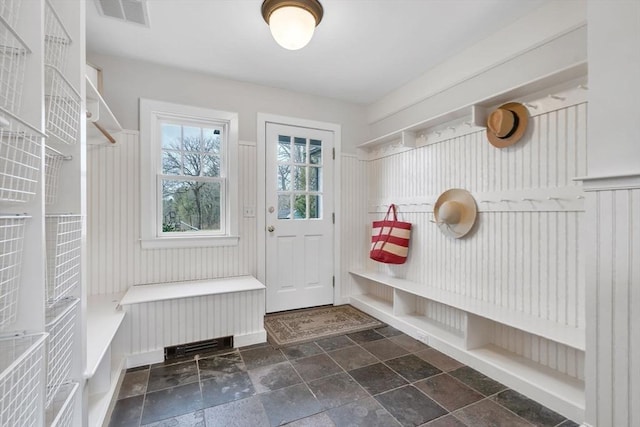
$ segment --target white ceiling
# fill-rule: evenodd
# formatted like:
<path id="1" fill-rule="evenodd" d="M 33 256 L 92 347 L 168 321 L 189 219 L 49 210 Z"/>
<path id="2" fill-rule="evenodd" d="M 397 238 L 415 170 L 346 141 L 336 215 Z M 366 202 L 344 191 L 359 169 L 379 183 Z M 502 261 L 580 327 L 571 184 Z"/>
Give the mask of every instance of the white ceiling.
<path id="1" fill-rule="evenodd" d="M 321 0 L 325 12 L 324 17 L 309 45 L 298 51 L 287 51 L 276 44 L 260 14 L 261 0 L 147 0 L 150 28 L 99 15 L 93 1 L 87 1 L 87 51 L 134 58 L 209 73 L 216 76 L 362 103 L 370 103 L 415 78 L 444 60 L 507 25 L 542 4 L 546 0 Z"/>

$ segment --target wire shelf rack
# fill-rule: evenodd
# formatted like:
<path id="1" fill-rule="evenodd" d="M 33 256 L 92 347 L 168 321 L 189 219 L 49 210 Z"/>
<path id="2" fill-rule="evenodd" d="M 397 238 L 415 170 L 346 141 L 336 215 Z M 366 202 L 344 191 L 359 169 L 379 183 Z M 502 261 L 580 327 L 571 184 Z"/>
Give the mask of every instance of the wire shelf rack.
<path id="1" fill-rule="evenodd" d="M 44 355 L 44 344 L 47 334 L 38 334 L 17 336 L 0 339 L 0 426 L 19 426 L 23 427 L 36 426 L 42 423 L 43 404 L 42 393 L 42 378 Z"/>
<path id="2" fill-rule="evenodd" d="M 10 26 L 15 28 L 19 19 L 20 7 L 22 0 L 3 0 L 0 4 L 0 17 Z"/>
<path id="3" fill-rule="evenodd" d="M 46 231 L 47 276 L 46 285 L 47 303 L 50 307 L 68 295 L 71 290 L 79 283 L 80 273 L 82 220 L 80 215 L 65 214 L 63 215 L 46 215 L 45 227 Z"/>
<path id="4" fill-rule="evenodd" d="M 73 403 L 75 399 L 79 385 L 76 383 L 69 383 L 62 386 L 59 391 L 55 396 L 51 405 L 47 410 L 46 415 L 46 426 L 55 427 L 70 427 L 73 425 L 74 405 Z"/>
<path id="5" fill-rule="evenodd" d="M 59 16 L 49 1 L 45 1 L 45 38 L 44 61 L 45 64 L 55 67 L 62 72 L 64 72 L 67 59 L 67 48 L 72 42 L 71 38 Z"/>
<path id="6" fill-rule="evenodd" d="M 0 200 L 4 201 L 23 202 L 30 200 L 37 192 L 37 186 L 40 174 L 41 160 L 40 152 L 44 134 L 6 110 L 0 108 Z"/>
<path id="7" fill-rule="evenodd" d="M 57 68 L 49 65 L 45 65 L 45 98 L 46 120 L 46 128 L 48 135 L 53 136 L 61 142 L 68 144 L 74 144 L 78 141 L 79 137 L 80 105 L 80 95 Z"/>
<path id="8" fill-rule="evenodd" d="M 57 200 L 58 188 L 58 180 L 60 171 L 65 160 L 70 159 L 70 157 L 64 155 L 56 150 L 46 146 L 45 155 L 45 204 L 53 204 Z"/>
<path id="9" fill-rule="evenodd" d="M 75 326 L 75 321 L 77 314 L 78 298 L 69 298 L 58 303 L 47 311 L 45 330 L 49 335 L 46 347 L 47 363 L 47 390 L 46 394 L 45 407 L 49 408 L 52 403 L 62 384 L 67 383 L 70 377 L 73 355 L 73 350 Z"/>
<path id="10" fill-rule="evenodd" d="M 19 112 L 21 104 L 27 54 L 31 53 L 30 49 L 7 21 L 0 17 L 0 106 L 12 112 Z"/>
<path id="11" fill-rule="evenodd" d="M 16 320 L 19 291 L 25 223 L 28 216 L 2 215 L 0 218 L 0 330 L 13 323 Z"/>

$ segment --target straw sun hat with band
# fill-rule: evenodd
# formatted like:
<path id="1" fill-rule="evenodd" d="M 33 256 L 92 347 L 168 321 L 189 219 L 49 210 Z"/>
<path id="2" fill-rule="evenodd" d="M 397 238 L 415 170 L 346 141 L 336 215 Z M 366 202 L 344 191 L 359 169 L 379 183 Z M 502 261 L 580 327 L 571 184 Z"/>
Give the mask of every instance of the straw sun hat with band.
<path id="1" fill-rule="evenodd" d="M 474 197 L 466 190 L 454 188 L 446 191 L 439 196 L 434 206 L 434 212 L 435 222 L 444 234 L 450 237 L 457 239 L 463 237 L 470 232 L 475 223 L 477 214 L 477 208 Z"/>
<path id="2" fill-rule="evenodd" d="M 487 121 L 487 136 L 490 143 L 497 148 L 504 148 L 516 143 L 522 137 L 526 130 L 528 121 L 528 111 L 526 107 L 519 103 L 512 102 L 502 105 L 490 114 Z"/>

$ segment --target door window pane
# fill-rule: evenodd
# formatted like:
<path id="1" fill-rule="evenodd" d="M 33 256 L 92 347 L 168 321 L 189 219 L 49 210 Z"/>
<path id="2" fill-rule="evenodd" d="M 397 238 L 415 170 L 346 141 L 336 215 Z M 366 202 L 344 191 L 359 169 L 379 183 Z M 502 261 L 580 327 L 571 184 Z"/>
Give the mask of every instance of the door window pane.
<path id="1" fill-rule="evenodd" d="M 191 232 L 204 230 L 209 231 L 220 231 L 221 197 L 221 182 L 185 181 L 162 179 L 163 209 L 162 214 L 163 232 Z"/>
<path id="2" fill-rule="evenodd" d="M 294 140 L 294 163 L 306 163 L 306 139 L 297 137 Z"/>
<path id="3" fill-rule="evenodd" d="M 278 165 L 277 182 L 277 191 L 291 191 L 291 166 L 287 165 Z"/>
<path id="4" fill-rule="evenodd" d="M 291 195 L 278 195 L 278 219 L 291 219 Z"/>
<path id="5" fill-rule="evenodd" d="M 287 136 L 279 135 L 277 158 L 279 163 L 286 163 L 290 162 L 291 156 L 291 143 L 290 145 L 291 138 Z"/>
<path id="6" fill-rule="evenodd" d="M 310 195 L 309 198 L 309 218 L 311 218 L 316 219 L 321 218 L 321 197 L 323 196 L 317 195 Z"/>
<path id="7" fill-rule="evenodd" d="M 320 191 L 321 175 L 321 168 L 317 167 L 309 167 L 309 175 L 308 179 L 309 185 L 309 191 Z"/>
<path id="8" fill-rule="evenodd" d="M 306 169 L 308 168 L 304 167 L 294 166 L 294 184 L 293 189 L 297 191 L 306 191 Z"/>
<path id="9" fill-rule="evenodd" d="M 294 204 L 293 208 L 294 214 L 294 219 L 306 219 L 307 217 L 306 213 L 307 213 L 307 195 L 294 195 Z"/>
<path id="10" fill-rule="evenodd" d="M 322 164 L 322 146 L 321 148 L 322 142 L 319 140 L 315 140 L 311 139 L 310 142 L 309 152 L 310 164 Z"/>

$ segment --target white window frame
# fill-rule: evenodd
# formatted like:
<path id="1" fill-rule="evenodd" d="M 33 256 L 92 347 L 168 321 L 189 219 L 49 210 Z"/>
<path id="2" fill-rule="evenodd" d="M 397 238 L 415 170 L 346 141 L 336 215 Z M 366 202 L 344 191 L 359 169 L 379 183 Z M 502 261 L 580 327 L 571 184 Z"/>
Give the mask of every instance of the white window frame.
<path id="1" fill-rule="evenodd" d="M 239 240 L 238 231 L 238 113 L 210 109 L 140 98 L 140 125 L 141 157 L 140 161 L 141 197 L 141 244 L 143 249 L 200 247 L 237 245 Z M 224 197 L 224 210 L 221 214 L 221 232 L 206 232 L 202 234 L 182 233 L 163 233 L 161 227 L 162 201 L 159 195 L 161 180 L 164 176 L 162 169 L 162 151 L 160 129 L 160 123 L 167 120 L 174 122 L 209 122 L 224 126 L 225 139 L 223 153 L 226 175 L 221 177 L 225 179 L 221 197 Z M 178 179 L 190 177 L 178 175 Z"/>

